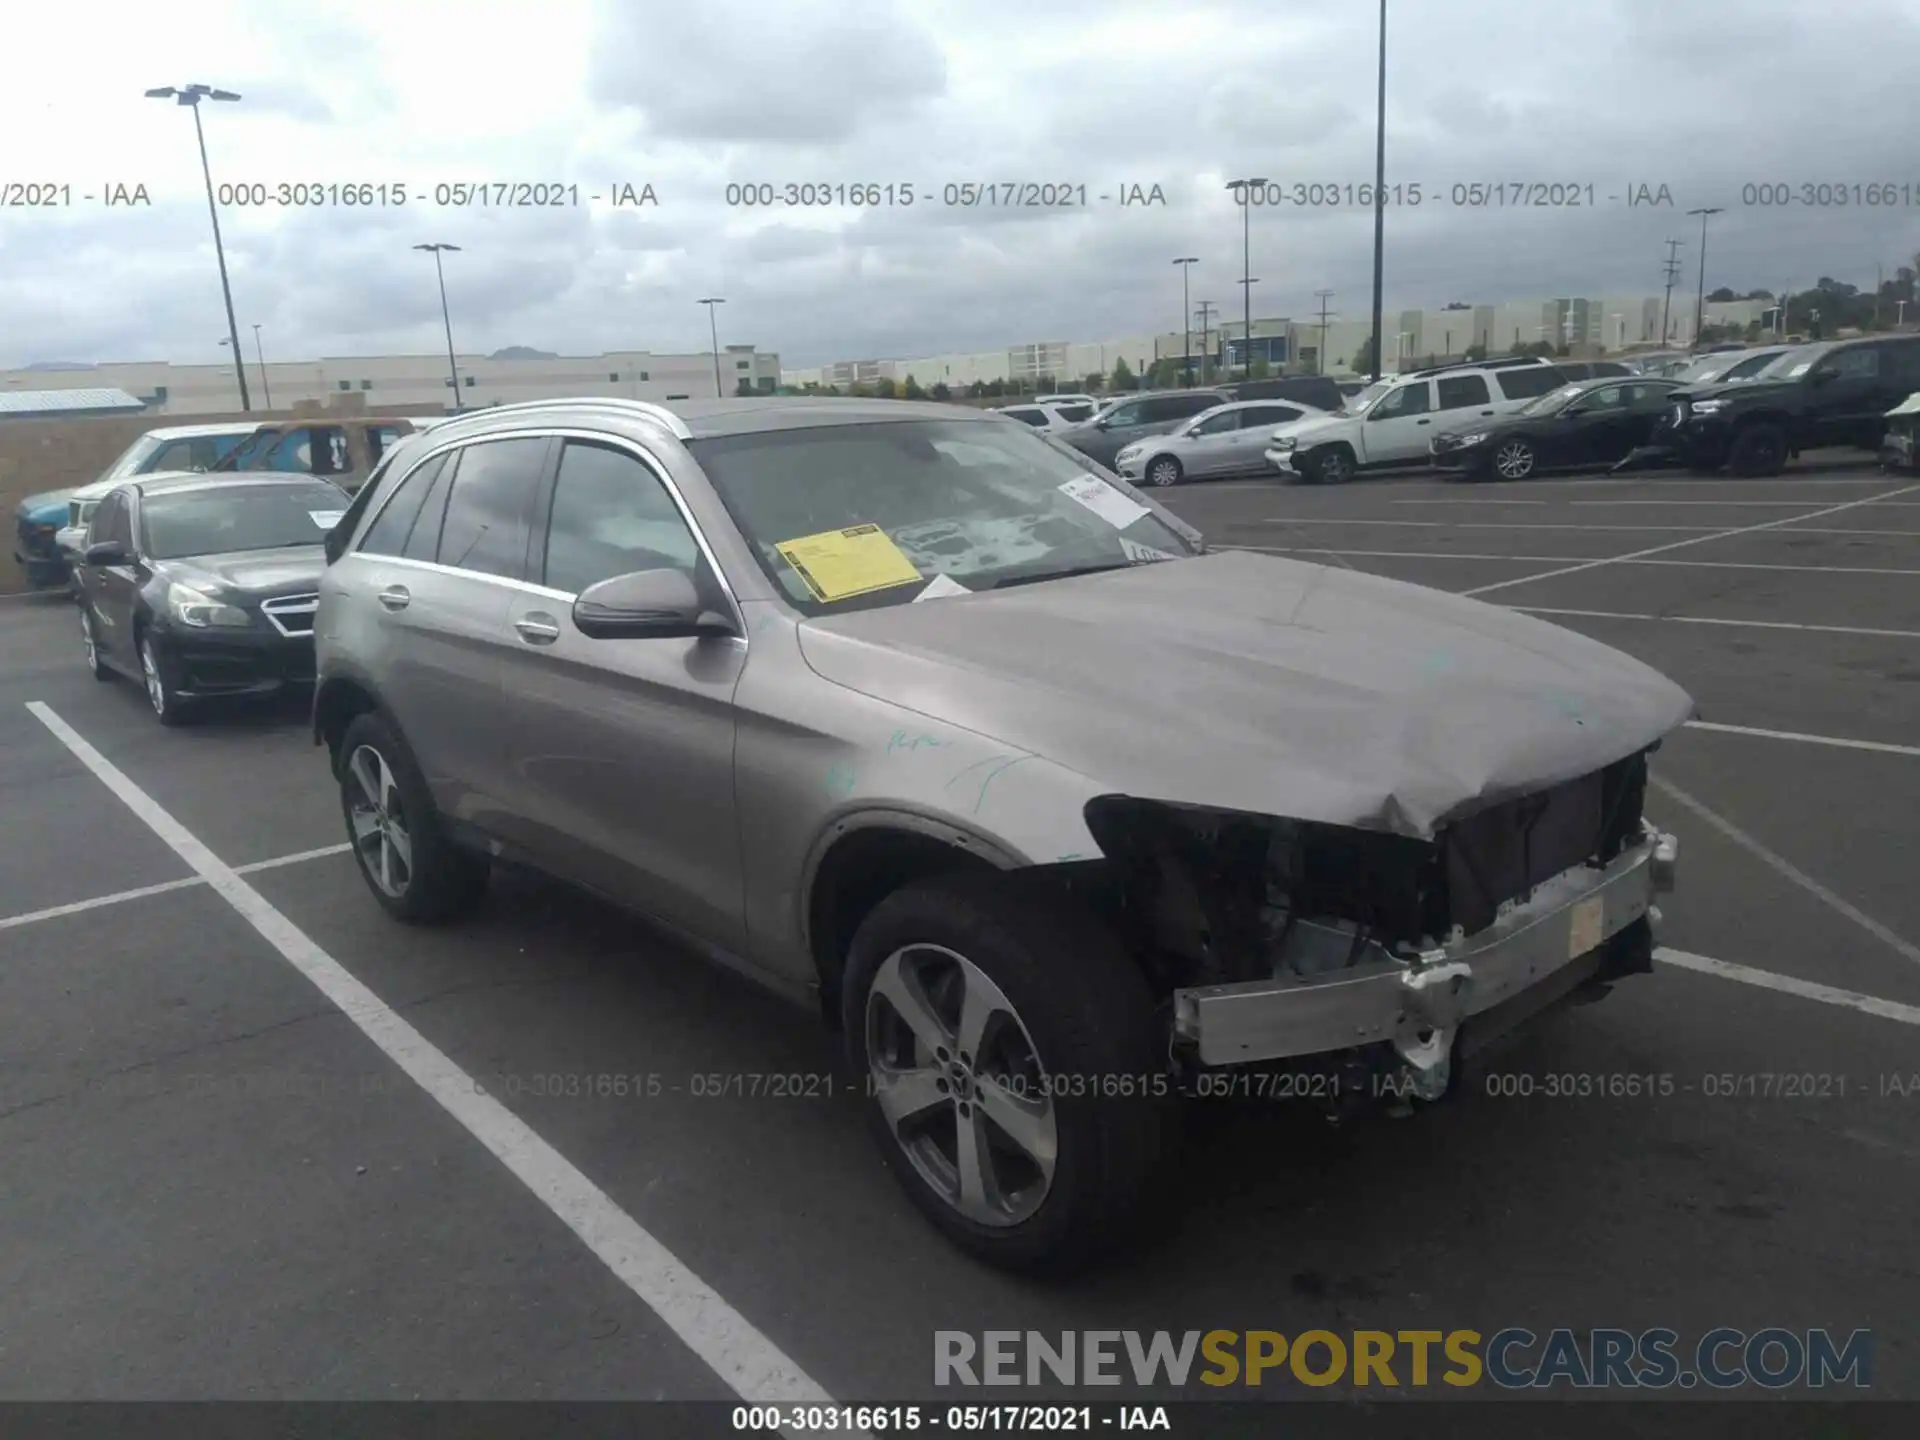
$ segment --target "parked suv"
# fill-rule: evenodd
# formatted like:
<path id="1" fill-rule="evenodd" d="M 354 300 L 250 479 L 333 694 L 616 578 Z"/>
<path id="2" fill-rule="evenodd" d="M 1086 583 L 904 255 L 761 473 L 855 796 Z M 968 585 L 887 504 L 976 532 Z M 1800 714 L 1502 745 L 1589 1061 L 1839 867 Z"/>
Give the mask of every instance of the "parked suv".
<path id="1" fill-rule="evenodd" d="M 1119 452 L 1137 440 L 1169 431 L 1207 410 L 1232 400 L 1232 394 L 1214 388 L 1141 393 L 1120 401 L 1084 424 L 1058 433 L 1060 439 L 1111 469 Z"/>
<path id="2" fill-rule="evenodd" d="M 1073 1266 L 1151 1233 L 1179 1192 L 1180 1096 L 1226 1092 L 1257 1073 L 1331 1108 L 1443 1098 L 1482 1046 L 1569 996 L 1588 1001 L 1653 965 L 1654 901 L 1672 883 L 1677 847 L 1642 818 L 1649 754 L 1694 712 L 1686 693 L 1632 657 L 1520 612 L 1371 575 L 1203 544 L 1165 510 L 1054 438 L 979 412 L 915 402 L 767 398 L 657 405 L 589 398 L 494 408 L 406 440 L 328 534 L 318 610 L 314 739 L 328 749 L 352 852 L 375 901 L 400 921 L 449 920 L 481 900 L 494 858 L 523 861 L 660 919 L 711 955 L 817 1006 L 843 1039 L 848 1084 L 905 1194 L 953 1241 L 994 1263 L 1029 1268 Z M 1452 716 L 1407 744 L 1408 715 Z"/>
<path id="3" fill-rule="evenodd" d="M 1831 446 L 1880 447 L 1886 413 L 1920 387 L 1920 334 L 1810 344 L 1779 358 L 1758 376 L 1736 382 L 1688 388 L 1677 394 L 1665 434 L 1686 464 L 1704 472 L 1725 467 L 1740 477 L 1778 474 L 1792 458 L 1809 449 Z"/>
<path id="4" fill-rule="evenodd" d="M 1435 435 L 1481 420 L 1505 415 L 1567 382 L 1560 370 L 1537 356 L 1472 364 L 1459 364 L 1412 372 L 1383 386 L 1371 400 L 1351 400 L 1343 413 L 1284 425 L 1274 432 L 1265 456 L 1284 476 L 1316 483 L 1343 483 L 1363 471 L 1430 464 L 1430 442 Z"/>

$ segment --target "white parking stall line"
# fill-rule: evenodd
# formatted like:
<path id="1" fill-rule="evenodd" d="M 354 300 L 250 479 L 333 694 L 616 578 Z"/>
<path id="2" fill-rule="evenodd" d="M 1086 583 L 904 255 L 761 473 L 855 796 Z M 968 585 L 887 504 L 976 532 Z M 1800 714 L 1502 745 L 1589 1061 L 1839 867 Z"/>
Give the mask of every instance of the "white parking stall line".
<path id="1" fill-rule="evenodd" d="M 750 1402 L 833 1402 L 818 1384 L 550 1144 L 406 1022 L 45 704 L 35 700 L 26 706 L 97 778 L 380 1049 L 504 1165 L 741 1398 Z"/>
<path id="2" fill-rule="evenodd" d="M 1721 733 L 1874 752 L 1920 757 L 1920 747 L 1881 742 L 1809 734 L 1702 721 L 1686 721 L 1686 728 Z"/>
<path id="3" fill-rule="evenodd" d="M 1740 627 L 1902 639 L 1920 639 L 1920 631 L 1709 617 L 1634 613 L 1519 605 L 1510 605 L 1503 607 L 1527 614 L 1584 618 Z"/>
<path id="4" fill-rule="evenodd" d="M 1905 939 L 1825 886 L 1687 792 L 1662 777 L 1649 776 L 1650 783 L 1662 793 L 1727 839 L 1746 850 L 1783 878 L 1798 886 L 1912 963 L 1920 966 L 1920 947 Z"/>
<path id="5" fill-rule="evenodd" d="M 1643 499 L 1621 499 L 1617 500 L 1573 500 L 1561 502 L 1573 506 L 1686 506 L 1750 508 L 1773 507 L 1802 507 L 1821 504 L 1818 500 L 1693 499 L 1685 500 Z M 1920 508 L 1920 502 L 1903 502 L 1891 501 L 1887 503 L 1900 508 Z M 1869 497 L 1849 504 L 1871 503 L 1880 497 Z M 1832 510 L 1821 510 L 1819 514 L 1832 513 Z M 1896 490 L 1890 494 L 1906 493 Z"/>
<path id="6" fill-rule="evenodd" d="M 38 922 L 78 914 L 143 898 L 199 886 L 205 883 L 201 877 L 193 876 L 128 890 L 6 917 L 0 917 L 0 930 L 6 930 Z"/>
<path id="7" fill-rule="evenodd" d="M 1426 560 L 1509 561 L 1517 563 L 1574 564 L 1591 557 L 1495 554 L 1460 552 L 1412 552 L 1401 550 L 1364 550 L 1344 548 L 1285 547 L 1271 546 L 1239 546 L 1226 548 L 1252 549 L 1268 553 L 1376 558 L 1405 558 Z M 1623 556 L 1607 562 L 1657 567 L 1730 569 L 1798 573 L 1855 574 L 1881 576 L 1920 576 L 1920 569 L 1849 566 L 1794 565 L 1750 562 L 1644 559 Z"/>
<path id="8" fill-rule="evenodd" d="M 1415 498 L 1395 500 L 1391 503 L 1403 505 L 1534 505 L 1543 506 L 1553 503 L 1568 503 L 1561 501 L 1550 501 L 1543 499 L 1519 499 L 1484 497 L 1448 497 L 1444 498 Z"/>
<path id="9" fill-rule="evenodd" d="M 175 891 L 197 887 L 207 883 L 203 876 L 195 875 L 180 879 L 122 891 L 12 916 L 0 918 L 0 930 L 14 928 L 37 922 L 59 918 Z M 233 867 L 234 873 L 244 875 L 293 865 L 350 852 L 351 844 L 341 844 L 294 853 Z"/>
<path id="10" fill-rule="evenodd" d="M 1655 962 L 1701 974 L 1770 990 L 1821 1003 L 1838 1006 L 1896 1022 L 1920 1026 L 1920 1007 L 1749 967 L 1666 947 L 1657 947 L 1654 953 Z"/>
<path id="11" fill-rule="evenodd" d="M 1641 559 L 1713 540 L 1776 529 L 1792 523 L 1795 518 L 1812 519 L 1889 501 L 1895 496 L 1920 492 L 1920 485 L 1910 485 L 1819 510 L 1802 517 L 1786 517 L 1780 520 L 1732 528 L 1604 559 L 1596 560 L 1537 575 L 1513 578 L 1467 589 L 1458 593 L 1472 597 L 1515 586 L 1584 572 L 1629 560 Z"/>
<path id="12" fill-rule="evenodd" d="M 1691 486 L 1699 484 L 1727 484 L 1749 486 L 1756 484 L 1769 484 L 1787 488 L 1803 486 L 1868 485 L 1884 483 L 1884 477 L 1873 475 L 1837 477 L 1808 476 L 1804 477 L 1787 477 L 1777 481 L 1729 480 L 1700 479 L 1680 482 Z M 1527 482 L 1529 486 L 1552 485 L 1595 487 L 1672 484 L 1643 477 L 1617 476 L 1536 480 Z"/>
<path id="13" fill-rule="evenodd" d="M 1408 528 L 1436 528 L 1466 530 L 1559 531 L 1631 533 L 1718 532 L 1723 526 L 1674 524 L 1668 525 L 1592 524 L 1560 522 L 1512 522 L 1428 521 L 1365 517 L 1284 517 L 1238 522 L 1241 526 L 1254 524 L 1289 528 L 1308 525 L 1369 525 Z M 1791 533 L 1861 537 L 1918 538 L 1920 530 L 1890 530 L 1795 526 Z"/>

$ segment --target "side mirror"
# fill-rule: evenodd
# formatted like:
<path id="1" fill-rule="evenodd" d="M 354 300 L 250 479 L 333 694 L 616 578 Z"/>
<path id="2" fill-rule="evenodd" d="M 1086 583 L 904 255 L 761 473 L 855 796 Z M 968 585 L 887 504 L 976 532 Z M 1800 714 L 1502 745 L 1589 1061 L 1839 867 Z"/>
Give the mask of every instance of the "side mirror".
<path id="1" fill-rule="evenodd" d="M 660 568 L 615 576 L 586 588 L 575 600 L 571 616 L 579 632 L 592 638 L 688 638 L 737 635 L 736 627 L 706 600 L 692 575 L 678 568 Z"/>
<path id="2" fill-rule="evenodd" d="M 1815 370 L 1808 376 L 1808 383 L 1814 386 L 1823 386 L 1832 382 L 1838 377 L 1838 372 L 1834 370 Z"/>
<path id="3" fill-rule="evenodd" d="M 101 567 L 122 565 L 128 562 L 124 547 L 117 541 L 101 541 L 87 546 L 83 552 L 82 558 L 85 564 L 92 567 Z"/>

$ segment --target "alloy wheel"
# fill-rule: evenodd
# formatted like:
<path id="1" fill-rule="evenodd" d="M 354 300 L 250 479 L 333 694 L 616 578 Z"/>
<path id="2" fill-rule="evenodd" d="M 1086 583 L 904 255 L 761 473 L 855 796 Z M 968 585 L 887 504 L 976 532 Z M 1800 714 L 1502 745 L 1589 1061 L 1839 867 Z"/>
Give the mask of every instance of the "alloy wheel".
<path id="1" fill-rule="evenodd" d="M 345 768 L 350 831 L 356 855 L 369 879 L 387 896 L 400 900 L 413 879 L 413 844 L 391 766 L 372 746 L 361 745 L 352 753 Z"/>
<path id="2" fill-rule="evenodd" d="M 83 607 L 79 613 L 83 632 L 86 660 L 89 670 L 97 672 L 100 668 L 100 663 L 91 614 Z"/>
<path id="3" fill-rule="evenodd" d="M 1037 1212 L 1051 1188 L 1058 1155 L 1058 1132 L 1051 1084 L 1030 1035 L 1009 998 L 981 968 L 951 949 L 918 943 L 891 953 L 875 973 L 866 1002 L 866 1049 L 871 1090 L 896 1141 L 924 1183 L 967 1221 L 995 1229 L 1018 1225 Z"/>
<path id="4" fill-rule="evenodd" d="M 170 702 L 151 639 L 143 639 L 141 643 L 141 657 L 143 677 L 148 698 L 156 715 L 165 718 L 169 712 Z"/>
<path id="5" fill-rule="evenodd" d="M 1322 483 L 1333 484 L 1342 484 L 1351 479 L 1353 471 L 1351 463 L 1345 452 L 1337 450 L 1321 458 L 1318 465 L 1319 478 Z"/>
<path id="6" fill-rule="evenodd" d="M 1511 441 L 1501 446 L 1495 454 L 1495 467 L 1503 478 L 1511 480 L 1524 478 L 1533 471 L 1537 459 L 1531 447 L 1520 441 Z"/>
<path id="7" fill-rule="evenodd" d="M 1164 488 L 1176 485 L 1181 477 L 1181 469 L 1177 461 L 1165 456 L 1156 460 L 1148 469 L 1148 479 L 1153 486 Z"/>

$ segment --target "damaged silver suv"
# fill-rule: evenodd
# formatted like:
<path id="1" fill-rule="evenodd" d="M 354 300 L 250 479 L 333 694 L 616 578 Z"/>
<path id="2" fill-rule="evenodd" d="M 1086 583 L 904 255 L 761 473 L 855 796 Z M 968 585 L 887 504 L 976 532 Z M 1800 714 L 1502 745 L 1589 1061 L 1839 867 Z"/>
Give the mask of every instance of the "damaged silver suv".
<path id="1" fill-rule="evenodd" d="M 1243 552 L 1217 552 L 1152 500 L 1029 427 L 990 414 L 915 402 L 770 399 L 660 406 L 587 398 L 502 407 L 447 421 L 387 459 L 330 537 L 318 611 L 314 740 L 328 749 L 348 835 L 374 900 L 402 922 L 442 922 L 480 903 L 495 860 L 526 863 L 650 915 L 708 952 L 818 1007 L 843 1036 L 848 1067 L 887 1162 L 914 1203 L 955 1242 L 999 1265 L 1056 1269 L 1092 1261 L 1160 1218 L 1188 1094 L 1244 1072 L 1312 1077 L 1295 1090 L 1335 1105 L 1391 1094 L 1440 1099 L 1475 1049 L 1557 1002 L 1651 968 L 1656 896 L 1673 882 L 1675 842 L 1642 820 L 1648 755 L 1693 712 L 1688 695 L 1627 655 L 1514 611 L 1369 575 Z"/>

